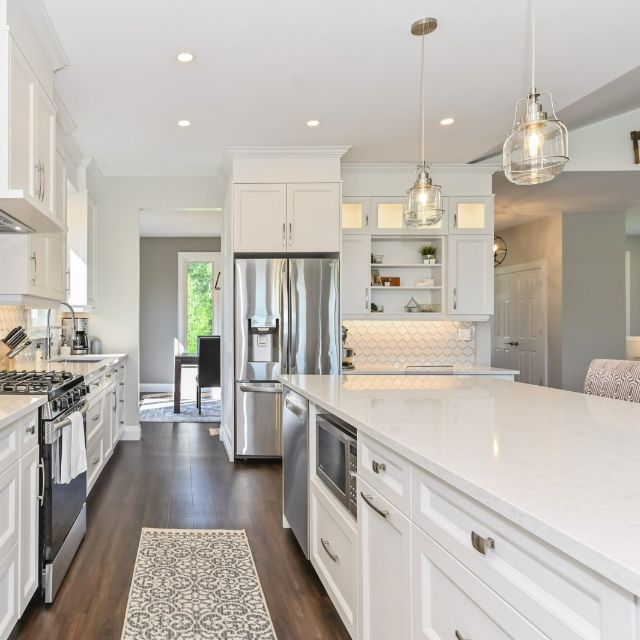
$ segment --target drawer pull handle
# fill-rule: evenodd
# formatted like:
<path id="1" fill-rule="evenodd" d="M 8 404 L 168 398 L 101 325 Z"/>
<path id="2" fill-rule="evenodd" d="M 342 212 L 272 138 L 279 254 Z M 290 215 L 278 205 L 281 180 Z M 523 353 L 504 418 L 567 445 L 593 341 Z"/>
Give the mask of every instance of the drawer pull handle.
<path id="1" fill-rule="evenodd" d="M 35 425 L 31 425 L 26 427 L 26 433 L 29 434 L 34 435 L 35 433 Z"/>
<path id="2" fill-rule="evenodd" d="M 329 542 L 324 540 L 325 539 L 321 538 L 321 543 L 325 551 L 330 558 L 334 563 L 338 562 L 339 556 L 331 551 L 329 547 Z"/>
<path id="3" fill-rule="evenodd" d="M 462 636 L 462 634 L 457 630 L 455 630 L 455 636 L 457 640 L 471 640 Z"/>
<path id="4" fill-rule="evenodd" d="M 372 496 L 365 496 L 363 492 L 361 492 L 361 495 L 366 504 L 369 506 L 377 513 L 382 517 L 386 519 L 389 515 L 389 511 L 380 509 L 373 504 L 372 500 Z"/>
<path id="5" fill-rule="evenodd" d="M 92 466 L 93 466 L 97 465 L 99 461 L 99 457 L 97 457 L 91 462 Z"/>
<path id="6" fill-rule="evenodd" d="M 95 421 L 96 421 L 100 418 L 100 414 L 95 414 L 97 415 L 94 415 L 92 419 Z"/>
<path id="7" fill-rule="evenodd" d="M 372 467 L 373 471 L 377 474 L 386 470 L 386 464 L 384 463 L 379 463 L 373 459 L 372 463 Z"/>
<path id="8" fill-rule="evenodd" d="M 472 545 L 476 551 L 486 556 L 487 549 L 495 549 L 495 540 L 489 536 L 485 538 L 481 536 L 474 531 L 471 531 L 471 537 Z"/>

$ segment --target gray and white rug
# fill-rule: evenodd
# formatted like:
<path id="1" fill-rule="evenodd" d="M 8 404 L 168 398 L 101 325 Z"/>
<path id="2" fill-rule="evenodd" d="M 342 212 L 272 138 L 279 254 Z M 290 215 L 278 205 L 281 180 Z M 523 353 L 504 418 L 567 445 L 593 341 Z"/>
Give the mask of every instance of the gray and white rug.
<path id="1" fill-rule="evenodd" d="M 148 394 L 141 399 L 139 410 L 139 419 L 143 422 L 221 422 L 221 412 L 220 389 L 212 390 L 211 395 L 203 397 L 202 414 L 198 413 L 195 399 L 189 399 L 181 401 L 181 412 L 177 415 L 173 410 L 173 395 L 165 393 Z"/>
<path id="2" fill-rule="evenodd" d="M 159 529 L 142 528 L 121 640 L 224 640 L 275 640 L 276 636 L 244 529 L 243 530 Z"/>

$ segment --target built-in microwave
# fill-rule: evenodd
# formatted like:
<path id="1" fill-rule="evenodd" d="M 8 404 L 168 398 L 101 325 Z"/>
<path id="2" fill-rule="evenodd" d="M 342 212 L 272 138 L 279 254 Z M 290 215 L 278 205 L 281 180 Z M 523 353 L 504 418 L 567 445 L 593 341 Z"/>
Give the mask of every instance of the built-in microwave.
<path id="1" fill-rule="evenodd" d="M 357 519 L 357 493 L 356 484 L 357 462 L 357 431 L 340 419 L 326 414 L 319 414 L 316 419 L 316 473 L 319 478 L 353 516 Z"/>

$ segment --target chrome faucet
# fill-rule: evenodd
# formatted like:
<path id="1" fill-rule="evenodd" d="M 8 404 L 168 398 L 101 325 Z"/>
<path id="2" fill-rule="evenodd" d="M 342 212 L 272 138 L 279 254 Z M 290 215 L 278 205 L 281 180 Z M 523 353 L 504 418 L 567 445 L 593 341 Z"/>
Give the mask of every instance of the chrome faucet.
<path id="1" fill-rule="evenodd" d="M 52 340 L 50 320 L 51 308 L 49 308 L 47 314 L 47 331 L 46 336 L 45 357 L 48 361 L 51 357 L 52 345 Z M 71 305 L 66 302 L 60 302 L 60 306 L 66 306 L 70 310 L 72 317 L 72 321 L 74 336 L 77 328 L 76 318 L 74 310 Z"/>

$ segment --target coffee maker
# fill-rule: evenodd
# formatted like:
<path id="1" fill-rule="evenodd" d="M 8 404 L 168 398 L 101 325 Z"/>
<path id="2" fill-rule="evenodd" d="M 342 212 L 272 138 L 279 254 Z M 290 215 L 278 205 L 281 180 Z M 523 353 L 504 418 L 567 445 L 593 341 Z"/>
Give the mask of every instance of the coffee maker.
<path id="1" fill-rule="evenodd" d="M 74 355 L 85 355 L 89 353 L 88 326 L 89 321 L 88 318 L 76 318 L 76 327 L 73 327 L 73 318 L 63 318 L 62 324 L 63 326 L 63 333 L 65 337 L 65 343 L 71 345 L 71 353 Z"/>

